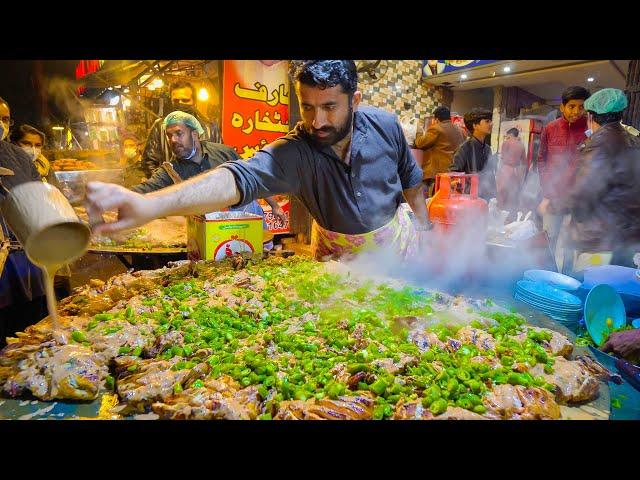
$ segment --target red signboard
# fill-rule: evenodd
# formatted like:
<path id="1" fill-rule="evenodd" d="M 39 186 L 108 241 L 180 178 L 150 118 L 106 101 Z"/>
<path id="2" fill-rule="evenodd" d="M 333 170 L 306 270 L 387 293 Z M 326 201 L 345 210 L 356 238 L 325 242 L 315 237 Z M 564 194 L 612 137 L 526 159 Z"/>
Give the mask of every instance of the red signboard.
<path id="1" fill-rule="evenodd" d="M 222 134 L 225 144 L 234 148 L 241 158 L 248 159 L 257 151 L 289 132 L 289 84 L 286 61 L 224 60 L 222 103 Z M 270 209 L 264 202 L 260 202 L 265 210 L 265 219 L 271 233 L 289 233 L 288 221 L 283 225 L 271 216 Z M 287 197 L 280 197 L 279 203 L 283 208 L 288 220 L 289 202 Z"/>
<path id="2" fill-rule="evenodd" d="M 222 133 L 225 144 L 233 147 L 242 158 L 249 158 L 255 151 L 289 132 L 288 118 L 289 86 L 286 61 L 225 60 L 223 78 L 222 121 Z"/>

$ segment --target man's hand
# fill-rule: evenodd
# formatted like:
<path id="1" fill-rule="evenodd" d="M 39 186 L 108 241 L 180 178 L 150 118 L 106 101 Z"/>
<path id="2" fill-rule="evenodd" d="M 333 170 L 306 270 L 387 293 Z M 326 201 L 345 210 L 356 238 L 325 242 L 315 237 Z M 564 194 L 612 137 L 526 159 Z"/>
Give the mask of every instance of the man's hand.
<path id="1" fill-rule="evenodd" d="M 286 215 L 282 207 L 276 202 L 276 203 L 272 208 L 272 214 L 283 226 L 285 225 L 287 220 Z"/>
<path id="2" fill-rule="evenodd" d="M 636 357 L 640 354 L 640 329 L 636 329 L 632 330 L 629 330 L 611 333 L 607 341 L 602 348 L 602 351 L 608 353 L 613 353 L 628 359 Z"/>
<path id="3" fill-rule="evenodd" d="M 543 198 L 543 199 L 538 206 L 537 210 L 540 215 L 542 216 L 548 213 L 552 213 L 549 210 L 550 200 L 546 198 Z"/>
<path id="4" fill-rule="evenodd" d="M 154 204 L 152 198 L 133 192 L 119 185 L 99 182 L 91 182 L 87 183 L 85 204 L 91 224 L 96 223 L 92 228 L 94 234 L 107 234 L 118 231 L 137 227 L 143 225 L 156 218 Z M 119 219 L 115 222 L 103 223 L 102 214 L 108 210 L 117 210 Z"/>

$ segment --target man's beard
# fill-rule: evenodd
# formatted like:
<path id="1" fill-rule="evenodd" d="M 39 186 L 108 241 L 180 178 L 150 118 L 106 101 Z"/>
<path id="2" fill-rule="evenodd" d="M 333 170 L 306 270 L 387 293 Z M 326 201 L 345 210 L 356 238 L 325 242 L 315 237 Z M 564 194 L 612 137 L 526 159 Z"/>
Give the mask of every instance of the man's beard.
<path id="1" fill-rule="evenodd" d="M 172 146 L 172 150 L 177 159 L 181 159 L 184 160 L 191 155 L 192 155 L 194 146 L 193 140 L 191 146 L 185 146 L 180 144 L 178 145 Z"/>
<path id="2" fill-rule="evenodd" d="M 317 130 L 312 127 L 307 128 L 307 132 L 310 136 L 313 143 L 319 147 L 331 146 L 334 145 L 343 139 L 350 133 L 353 121 L 353 108 L 350 107 L 347 119 L 343 125 L 339 128 L 327 127 Z M 330 133 L 325 137 L 319 138 L 315 135 L 318 131 Z"/>

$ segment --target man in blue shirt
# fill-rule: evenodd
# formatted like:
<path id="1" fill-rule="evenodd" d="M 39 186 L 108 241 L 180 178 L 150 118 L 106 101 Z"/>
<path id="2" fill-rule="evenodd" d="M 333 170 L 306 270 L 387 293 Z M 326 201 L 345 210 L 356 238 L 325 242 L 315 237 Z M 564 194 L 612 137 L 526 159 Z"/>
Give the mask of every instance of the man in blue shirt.
<path id="1" fill-rule="evenodd" d="M 355 64 L 352 60 L 306 60 L 292 62 L 290 72 L 299 99 L 302 119 L 290 133 L 265 147 L 247 161 L 230 161 L 216 169 L 164 190 L 142 196 L 117 186 L 95 182 L 88 184 L 86 205 L 97 213 L 110 209 L 119 209 L 119 221 L 97 227 L 97 232 L 109 232 L 141 225 L 159 216 L 188 214 L 219 210 L 224 207 L 245 205 L 257 198 L 286 193 L 294 195 L 306 206 L 315 221 L 312 236 L 312 249 L 317 258 L 361 251 L 388 245 L 398 248 L 404 256 L 409 251 L 408 247 L 418 236 L 415 231 L 427 231 L 428 220 L 422 185 L 422 172 L 412 156 L 396 116 L 376 108 L 360 107 L 361 93 L 357 89 L 357 76 Z M 403 196 L 413 211 L 414 220 L 402 204 Z"/>

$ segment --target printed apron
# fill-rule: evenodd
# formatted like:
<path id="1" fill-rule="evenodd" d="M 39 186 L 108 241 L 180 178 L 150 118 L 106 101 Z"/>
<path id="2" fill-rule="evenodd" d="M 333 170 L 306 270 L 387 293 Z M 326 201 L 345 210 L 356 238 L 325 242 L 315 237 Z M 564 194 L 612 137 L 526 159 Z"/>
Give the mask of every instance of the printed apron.
<path id="1" fill-rule="evenodd" d="M 313 222 L 311 236 L 311 246 L 312 256 L 317 260 L 336 259 L 344 255 L 350 256 L 355 254 L 383 249 L 392 249 L 398 253 L 404 261 L 416 254 L 418 249 L 417 236 L 410 214 L 410 207 L 406 204 L 401 204 L 392 220 L 385 225 L 373 231 L 361 234 L 345 234 L 331 231 L 319 226 L 315 220 Z"/>

